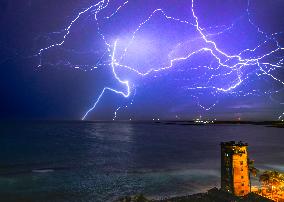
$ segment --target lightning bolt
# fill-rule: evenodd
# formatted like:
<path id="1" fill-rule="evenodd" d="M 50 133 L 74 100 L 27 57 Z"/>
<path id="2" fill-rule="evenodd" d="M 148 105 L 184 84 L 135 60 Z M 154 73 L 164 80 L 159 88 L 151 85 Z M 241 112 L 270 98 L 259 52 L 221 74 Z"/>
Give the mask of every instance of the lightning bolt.
<path id="1" fill-rule="evenodd" d="M 126 86 L 126 93 L 121 91 L 118 91 L 112 88 L 106 87 L 103 90 L 99 96 L 99 97 L 94 104 L 85 114 L 82 118 L 82 120 L 86 120 L 85 119 L 90 112 L 94 109 L 104 94 L 105 92 L 110 91 L 121 95 L 126 98 L 128 98 L 131 92 L 130 90 L 129 81 L 125 80 L 124 81 L 120 79 L 115 70 L 116 64 L 115 53 L 117 45 L 118 40 L 116 40 L 114 44 L 114 46 L 112 56 L 112 61 L 111 65 L 112 69 L 112 72 L 116 80 L 120 82 L 122 84 Z"/>
<path id="2" fill-rule="evenodd" d="M 108 87 L 104 87 L 103 89 L 92 105 L 83 116 L 81 120 L 85 120 L 88 116 L 96 107 L 106 93 L 111 92 L 122 96 L 125 98 L 129 98 L 134 89 L 134 84 L 127 80 L 122 79 L 117 72 L 117 68 L 124 69 L 141 77 L 149 76 L 151 74 L 164 71 L 175 67 L 176 63 L 188 60 L 194 56 L 206 53 L 211 55 L 213 63 L 218 65 L 209 64 L 211 66 L 205 66 L 208 70 L 217 71 L 222 69 L 227 70 L 222 73 L 213 74 L 209 77 L 206 85 L 196 85 L 187 88 L 187 90 L 211 90 L 213 95 L 222 93 L 246 96 L 258 94 L 256 90 L 246 93 L 239 91 L 235 91 L 253 74 L 259 77 L 266 76 L 284 87 L 284 82 L 279 78 L 273 75 L 273 71 L 283 67 L 284 55 L 276 57 L 275 54 L 281 53 L 284 49 L 277 40 L 277 36 L 283 34 L 281 32 L 270 34 L 266 33 L 257 26 L 252 20 L 250 10 L 250 0 L 248 2 L 245 16 L 247 17 L 249 23 L 255 28 L 257 33 L 265 37 L 266 40 L 261 42 L 253 48 L 245 49 L 236 54 L 230 54 L 219 48 L 217 43 L 210 38 L 213 36 L 220 36 L 234 28 L 238 19 L 229 26 L 211 27 L 205 28 L 201 27 L 199 19 L 195 11 L 195 0 L 191 0 L 191 15 L 193 18 L 193 22 L 188 21 L 167 15 L 163 9 L 159 8 L 155 9 L 147 18 L 138 25 L 136 29 L 131 35 L 132 37 L 120 53 L 119 51 L 122 45 L 119 45 L 120 38 L 116 39 L 114 43 L 108 42 L 100 27 L 100 20 L 107 21 L 113 17 L 126 7 L 129 2 L 126 1 L 116 8 L 114 12 L 99 19 L 98 14 L 109 6 L 110 0 L 102 0 L 80 12 L 63 31 L 65 32 L 62 41 L 41 49 L 37 54 L 40 59 L 38 67 L 43 65 L 42 60 L 44 53 L 50 49 L 63 46 L 66 40 L 71 34 L 71 30 L 73 26 L 81 17 L 90 12 L 94 15 L 94 19 L 97 25 L 97 32 L 105 44 L 106 50 L 97 63 L 91 70 L 100 66 L 110 66 L 114 79 L 124 86 L 125 90 L 123 91 Z M 175 50 L 183 46 L 183 42 L 176 45 L 168 55 L 168 64 L 160 67 L 151 68 L 146 71 L 139 71 L 140 68 L 127 65 L 122 62 L 127 55 L 129 49 L 135 40 L 138 33 L 153 17 L 158 14 L 164 17 L 165 20 L 187 25 L 194 28 L 198 35 L 197 39 L 192 40 L 202 40 L 203 47 L 189 52 L 183 56 L 175 57 Z M 227 86 L 222 87 L 210 84 L 215 78 L 228 76 L 234 74 L 238 77 Z M 244 56 L 248 53 L 255 53 L 269 42 L 273 42 L 276 47 L 264 53 L 253 56 Z M 199 107 L 207 111 L 211 109 L 218 104 L 218 101 L 209 107 L 206 107 L 200 104 L 199 96 L 191 96 L 196 99 Z M 243 70 L 247 67 L 255 67 L 253 73 L 245 74 Z M 268 57 L 273 57 L 277 60 L 272 63 L 264 61 Z M 113 121 L 115 120 L 118 112 L 123 106 L 119 106 L 114 113 Z M 105 63 L 101 60 L 108 54 L 110 62 Z M 207 33 L 211 30 L 218 28 L 223 30 L 213 33 Z M 75 65 L 74 68 L 81 69 L 80 65 Z M 271 94 L 274 92 L 264 92 L 264 94 Z M 284 116 L 282 113 L 279 117 L 279 119 Z M 243 18 L 244 16 L 239 17 Z"/>

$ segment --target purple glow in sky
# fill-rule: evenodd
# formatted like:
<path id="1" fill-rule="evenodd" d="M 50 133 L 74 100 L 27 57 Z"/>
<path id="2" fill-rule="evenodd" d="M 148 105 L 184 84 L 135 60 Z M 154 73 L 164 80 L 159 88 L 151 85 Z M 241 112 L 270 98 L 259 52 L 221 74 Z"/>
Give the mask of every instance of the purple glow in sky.
<path id="1" fill-rule="evenodd" d="M 284 21 L 284 16 L 281 11 L 284 6 L 284 2 L 278 1 L 271 2 L 250 0 L 226 1 L 218 0 L 210 1 L 206 0 L 178 1 L 173 0 L 159 1 L 136 1 L 103 0 L 95 2 L 83 2 L 81 7 L 75 8 L 63 25 L 64 29 L 53 30 L 48 34 L 42 34 L 36 41 L 41 47 L 35 56 L 39 62 L 36 68 L 40 71 L 50 68 L 69 68 L 76 73 L 82 72 L 93 76 L 93 81 L 88 84 L 88 88 L 93 89 L 94 97 L 85 103 L 85 113 L 81 116 L 83 120 L 98 120 L 102 119 L 125 120 L 136 120 L 157 118 L 166 119 L 189 119 L 201 115 L 208 118 L 233 119 L 242 115 L 244 119 L 263 119 L 276 120 L 282 118 L 284 97 L 283 93 L 284 81 L 283 66 L 284 54 L 282 29 Z"/>

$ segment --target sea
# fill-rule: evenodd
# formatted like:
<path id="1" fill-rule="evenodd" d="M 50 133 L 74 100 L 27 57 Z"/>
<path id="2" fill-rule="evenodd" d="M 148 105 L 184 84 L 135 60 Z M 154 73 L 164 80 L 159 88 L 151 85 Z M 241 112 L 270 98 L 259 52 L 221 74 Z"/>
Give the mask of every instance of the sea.
<path id="1" fill-rule="evenodd" d="M 242 141 L 248 144 L 249 158 L 255 160 L 255 166 L 261 170 L 272 169 L 284 172 L 284 129 L 258 125 L 232 124 L 194 125 L 182 123 L 120 122 L 24 122 L 20 123 L 0 123 L 0 201 L 7 202 L 13 201 L 64 202 L 103 202 L 114 201 L 120 197 L 128 195 L 133 195 L 141 193 L 150 198 L 159 199 L 163 198 L 204 192 L 214 187 L 220 187 L 220 142 L 229 141 Z"/>

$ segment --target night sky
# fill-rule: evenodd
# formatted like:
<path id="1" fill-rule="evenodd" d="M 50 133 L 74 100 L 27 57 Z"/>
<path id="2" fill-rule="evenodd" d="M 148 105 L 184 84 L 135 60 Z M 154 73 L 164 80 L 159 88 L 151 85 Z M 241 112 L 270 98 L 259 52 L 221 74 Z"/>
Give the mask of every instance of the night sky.
<path id="1" fill-rule="evenodd" d="M 247 0 L 195 0 L 193 12 L 191 0 L 131 0 L 127 3 L 123 0 L 101 1 L 102 9 L 95 6 L 87 11 L 86 9 L 100 2 L 87 0 L 0 0 L 0 66 L 1 70 L 0 83 L 0 120 L 80 120 L 94 104 L 105 87 L 116 91 L 106 90 L 94 109 L 86 116 L 86 120 L 139 120 L 166 119 L 177 120 L 191 119 L 199 117 L 222 120 L 277 120 L 284 111 L 284 24 L 284 0 L 251 0 L 249 4 Z M 129 96 L 125 97 L 115 92 L 127 94 L 127 86 L 122 81 L 127 81 L 129 86 Z M 53 44 L 61 43 L 64 39 L 64 44 L 43 50 Z M 75 22 L 74 20 L 80 12 L 84 12 Z M 74 21 L 68 33 L 66 29 Z M 202 37 L 202 33 L 206 37 L 207 43 Z"/>

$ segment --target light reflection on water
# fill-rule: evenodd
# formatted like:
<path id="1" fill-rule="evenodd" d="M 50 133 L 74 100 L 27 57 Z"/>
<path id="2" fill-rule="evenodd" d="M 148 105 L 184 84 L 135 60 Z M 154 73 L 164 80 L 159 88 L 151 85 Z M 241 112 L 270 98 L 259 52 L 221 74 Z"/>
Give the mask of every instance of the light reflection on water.
<path id="1" fill-rule="evenodd" d="M 0 195 L 11 201 L 22 198 L 41 201 L 111 201 L 118 196 L 143 192 L 149 196 L 155 197 L 188 194 L 204 191 L 220 184 L 220 141 L 241 140 L 249 144 L 249 152 L 250 158 L 255 160 L 255 166 L 262 169 L 273 168 L 284 171 L 283 129 L 251 125 L 218 125 L 206 126 L 170 125 L 149 123 L 145 124 L 139 123 L 134 124 L 128 123 L 89 123 L 71 122 L 9 124 L 1 125 L 0 148 Z"/>

